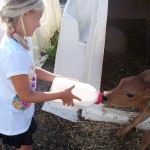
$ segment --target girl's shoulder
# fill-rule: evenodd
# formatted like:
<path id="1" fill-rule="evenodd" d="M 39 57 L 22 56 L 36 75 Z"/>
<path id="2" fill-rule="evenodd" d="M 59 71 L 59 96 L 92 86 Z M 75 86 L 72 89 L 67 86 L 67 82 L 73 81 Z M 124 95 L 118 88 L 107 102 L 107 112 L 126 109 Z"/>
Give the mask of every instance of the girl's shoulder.
<path id="1" fill-rule="evenodd" d="M 23 47 L 19 44 L 13 39 L 8 37 L 7 37 L 3 39 L 0 45 L 0 60 L 3 61 L 8 58 L 11 59 L 11 58 L 16 56 L 17 57 L 24 56 L 22 55 L 26 56 L 26 53 Z"/>
<path id="2" fill-rule="evenodd" d="M 4 36 L 1 42 L 0 47 L 0 51 L 1 55 L 6 56 L 20 54 L 25 54 L 25 52 L 24 48 L 13 39 L 6 36 Z"/>

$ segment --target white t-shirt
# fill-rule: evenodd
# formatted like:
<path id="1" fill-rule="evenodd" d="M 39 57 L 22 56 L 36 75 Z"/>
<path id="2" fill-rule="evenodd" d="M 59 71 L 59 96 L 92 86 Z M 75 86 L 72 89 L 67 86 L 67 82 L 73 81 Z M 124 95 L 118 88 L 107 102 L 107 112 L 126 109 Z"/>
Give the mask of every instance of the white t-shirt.
<path id="1" fill-rule="evenodd" d="M 32 103 L 28 103 L 20 99 L 19 98 L 13 85 L 11 79 L 12 76 L 23 74 L 27 74 L 29 77 L 30 86 L 30 90 L 34 91 L 36 88 L 36 78 L 34 62 L 32 52 L 30 51 L 25 50 L 22 46 L 13 39 L 6 36 L 4 36 L 1 43 L 0 48 L 0 133 L 7 135 L 16 135 L 24 132 L 27 131 L 30 125 L 32 117 L 34 113 L 34 104 Z"/>

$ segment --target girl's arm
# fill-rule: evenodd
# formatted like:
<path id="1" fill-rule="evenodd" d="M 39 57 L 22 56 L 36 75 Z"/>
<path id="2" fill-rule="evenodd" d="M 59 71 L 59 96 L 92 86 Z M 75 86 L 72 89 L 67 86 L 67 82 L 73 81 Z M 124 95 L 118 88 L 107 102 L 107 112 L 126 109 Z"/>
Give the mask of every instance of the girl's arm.
<path id="1" fill-rule="evenodd" d="M 71 92 L 74 87 L 74 86 L 71 87 L 61 91 L 57 92 L 44 92 L 30 91 L 30 88 L 28 75 L 24 74 L 22 75 L 18 75 L 11 77 L 12 82 L 19 97 L 21 99 L 24 101 L 26 101 L 32 103 L 37 103 L 41 102 L 50 101 L 56 99 L 61 99 L 63 102 L 65 104 L 74 106 L 73 99 L 76 99 L 81 100 Z M 49 76 L 49 73 L 47 73 L 47 76 Z M 52 77 L 53 79 L 53 74 Z M 48 77 L 47 78 L 48 80 Z"/>
<path id="2" fill-rule="evenodd" d="M 52 82 L 53 81 L 55 77 L 63 77 L 63 76 L 52 73 L 45 70 L 41 68 L 37 67 L 36 66 L 36 71 L 37 79 L 49 82 Z"/>

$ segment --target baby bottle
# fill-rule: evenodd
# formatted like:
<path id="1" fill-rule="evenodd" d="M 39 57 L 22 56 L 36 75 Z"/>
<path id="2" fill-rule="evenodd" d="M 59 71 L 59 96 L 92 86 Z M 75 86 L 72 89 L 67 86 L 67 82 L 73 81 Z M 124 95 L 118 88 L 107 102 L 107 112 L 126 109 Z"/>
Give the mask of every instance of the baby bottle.
<path id="1" fill-rule="evenodd" d="M 89 84 L 88 84 L 81 82 L 73 80 L 68 79 L 66 78 L 56 77 L 53 82 L 51 87 L 51 91 L 58 91 L 63 90 L 72 86 L 74 85 L 76 86 L 72 89 L 72 93 L 77 96 L 81 99 L 81 101 L 74 99 L 73 98 L 74 105 L 82 107 L 89 107 L 94 104 L 99 104 L 101 103 L 103 99 L 103 95 L 102 93 L 97 91 L 94 87 Z M 62 101 L 58 99 L 57 99 L 57 101 Z"/>

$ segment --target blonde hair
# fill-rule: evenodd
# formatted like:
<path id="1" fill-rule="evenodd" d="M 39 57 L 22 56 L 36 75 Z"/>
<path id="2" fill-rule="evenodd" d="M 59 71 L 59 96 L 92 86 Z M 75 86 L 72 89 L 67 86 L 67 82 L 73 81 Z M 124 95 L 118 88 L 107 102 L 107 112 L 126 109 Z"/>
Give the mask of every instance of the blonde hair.
<path id="1" fill-rule="evenodd" d="M 0 16 L 2 21 L 5 22 L 8 29 L 12 34 L 13 38 L 19 43 L 26 49 L 28 50 L 29 48 L 28 43 L 20 36 L 16 33 L 14 27 L 16 20 L 20 19 L 21 23 L 21 27 L 24 33 L 25 39 L 26 37 L 26 35 L 24 25 L 22 18 L 22 15 L 31 10 L 39 11 L 43 11 L 44 9 L 44 4 L 43 0 L 4 0 L 4 1 L 1 7 L 0 12 Z"/>

